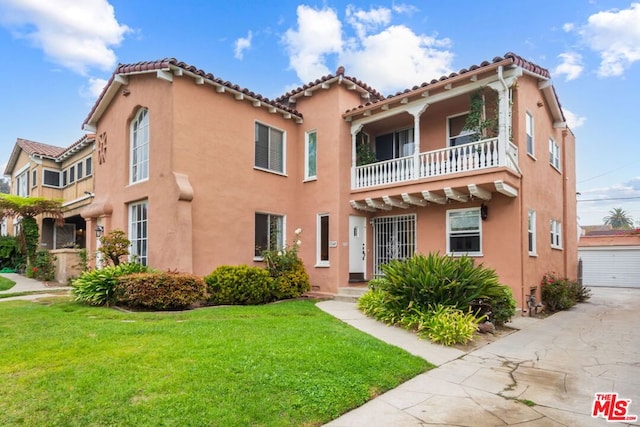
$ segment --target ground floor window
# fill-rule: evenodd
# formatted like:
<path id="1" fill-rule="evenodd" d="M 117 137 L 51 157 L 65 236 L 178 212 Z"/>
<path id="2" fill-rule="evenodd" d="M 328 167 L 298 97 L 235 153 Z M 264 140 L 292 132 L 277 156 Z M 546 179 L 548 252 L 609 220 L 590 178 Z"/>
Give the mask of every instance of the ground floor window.
<path id="1" fill-rule="evenodd" d="M 381 217 L 373 219 L 374 239 L 374 275 L 378 276 L 383 275 L 380 267 L 394 259 L 406 259 L 411 257 L 415 254 L 416 248 L 416 215 L 402 215 L 400 216 Z"/>
<path id="2" fill-rule="evenodd" d="M 318 244 L 317 253 L 317 265 L 324 266 L 329 266 L 329 214 L 319 214 L 317 228 L 318 226 L 318 236 L 317 240 Z"/>
<path id="3" fill-rule="evenodd" d="M 480 208 L 471 208 L 467 209 L 447 210 L 447 252 L 451 254 L 456 254 L 481 255 L 482 248 L 481 241 L 481 223 Z"/>
<path id="4" fill-rule="evenodd" d="M 254 255 L 256 257 L 262 257 L 262 252 L 265 250 L 270 250 L 283 247 L 284 243 L 283 237 L 284 233 L 284 216 L 262 213 L 255 213 L 255 242 L 254 246 L 255 250 Z"/>
<path id="5" fill-rule="evenodd" d="M 558 220 L 554 220 L 550 220 L 550 229 L 551 247 L 557 249 L 562 249 L 561 224 Z"/>
<path id="6" fill-rule="evenodd" d="M 130 254 L 133 261 L 144 265 L 148 265 L 148 216 L 147 201 L 140 202 L 129 204 L 129 239 L 131 242 L 131 249 Z"/>

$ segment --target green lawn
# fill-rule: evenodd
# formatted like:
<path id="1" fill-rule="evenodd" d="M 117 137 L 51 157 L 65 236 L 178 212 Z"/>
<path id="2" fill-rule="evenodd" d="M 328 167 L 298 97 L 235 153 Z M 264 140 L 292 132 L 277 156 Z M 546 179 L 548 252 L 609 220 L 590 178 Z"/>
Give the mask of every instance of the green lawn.
<path id="1" fill-rule="evenodd" d="M 0 302 L 0 425 L 95 426 L 318 426 L 431 367 L 427 362 L 360 332 L 324 313 L 308 300 L 289 301 L 265 306 L 205 308 L 186 312 L 152 313 L 126 313 L 112 309 L 82 306 L 64 299 L 57 299 L 49 305 L 18 301 Z"/>
<path id="2" fill-rule="evenodd" d="M 12 288 L 15 284 L 15 282 L 4 277 L 0 276 L 0 291 L 4 291 Z"/>

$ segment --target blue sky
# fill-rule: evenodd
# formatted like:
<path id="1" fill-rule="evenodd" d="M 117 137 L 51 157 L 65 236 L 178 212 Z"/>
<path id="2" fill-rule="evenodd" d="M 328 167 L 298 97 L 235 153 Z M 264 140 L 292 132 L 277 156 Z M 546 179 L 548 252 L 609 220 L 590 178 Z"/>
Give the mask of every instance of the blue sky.
<path id="1" fill-rule="evenodd" d="M 241 2 L 192 0 L 147 2 L 126 0 L 0 0 L 0 49 L 6 65 L 0 84 L 0 164 L 4 166 L 18 137 L 66 147 L 84 135 L 80 127 L 102 88 L 117 64 L 173 57 L 272 99 L 289 90 L 344 66 L 347 74 L 358 78 L 387 95 L 511 51 L 550 70 L 562 106 L 577 140 L 578 211 L 581 225 L 596 224 L 613 208 L 623 208 L 640 226 L 640 137 L 629 128 L 640 119 L 640 1 L 524 0 L 511 2 L 443 1 L 274 1 L 270 0 Z"/>

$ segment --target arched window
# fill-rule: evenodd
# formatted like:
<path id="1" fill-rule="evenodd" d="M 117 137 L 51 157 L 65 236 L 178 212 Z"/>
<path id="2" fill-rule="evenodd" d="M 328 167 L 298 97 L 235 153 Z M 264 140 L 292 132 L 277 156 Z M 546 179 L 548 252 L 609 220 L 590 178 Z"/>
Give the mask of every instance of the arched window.
<path id="1" fill-rule="evenodd" d="M 130 182 L 134 183 L 148 179 L 149 173 L 149 114 L 147 109 L 143 108 L 139 110 L 131 124 L 130 149 Z"/>

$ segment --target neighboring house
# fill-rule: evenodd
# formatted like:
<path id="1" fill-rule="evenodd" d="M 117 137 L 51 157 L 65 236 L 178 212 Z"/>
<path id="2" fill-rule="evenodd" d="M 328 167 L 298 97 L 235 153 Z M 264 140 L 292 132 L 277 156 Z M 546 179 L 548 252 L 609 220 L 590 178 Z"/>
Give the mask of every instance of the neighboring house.
<path id="1" fill-rule="evenodd" d="M 640 287 L 640 230 L 615 230 L 610 227 L 586 226 L 584 235 L 580 237 L 578 250 L 579 258 L 582 262 L 582 281 L 585 286 L 625 287 Z"/>
<path id="2" fill-rule="evenodd" d="M 409 257 L 415 253 L 468 254 L 498 273 L 502 282 L 510 286 L 520 304 L 531 291 L 535 291 L 544 273 L 552 271 L 573 278 L 577 276 L 577 237 L 574 136 L 567 125 L 547 70 L 512 53 L 386 97 L 359 80 L 346 75 L 342 67 L 273 101 L 173 58 L 118 66 L 83 124 L 86 130 L 96 134 L 95 199 L 81 212 L 91 230 L 98 226 L 127 231 L 137 260 L 160 269 L 177 269 L 205 276 L 222 264 L 262 265 L 261 249 L 292 243 L 295 229 L 302 228 L 300 252 L 315 291 L 335 295 L 339 288 L 374 277 L 388 260 Z M 89 233 L 89 247 L 95 248 L 96 238 Z"/>
<path id="3" fill-rule="evenodd" d="M 17 140 L 5 170 L 5 175 L 10 177 L 11 194 L 27 197 L 43 197 L 47 199 L 63 199 L 65 225 L 61 227 L 56 226 L 53 219 L 45 217 L 37 218 L 41 236 L 41 247 L 48 249 L 58 249 L 68 247 L 84 248 L 86 244 L 86 224 L 80 213 L 83 207 L 90 203 L 93 193 L 93 155 L 95 139 L 93 135 L 86 135 L 68 147 L 60 147 L 22 139 Z M 20 219 L 9 219 L 7 228 L 10 234 L 16 234 Z"/>

